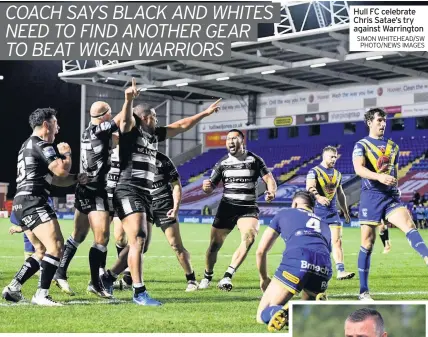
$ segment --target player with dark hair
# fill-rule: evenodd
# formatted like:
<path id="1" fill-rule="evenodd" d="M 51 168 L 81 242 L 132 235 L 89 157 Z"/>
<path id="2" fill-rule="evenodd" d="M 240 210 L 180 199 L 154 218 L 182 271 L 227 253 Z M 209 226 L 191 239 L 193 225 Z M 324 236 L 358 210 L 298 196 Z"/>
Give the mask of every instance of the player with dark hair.
<path id="1" fill-rule="evenodd" d="M 359 209 L 359 217 L 361 228 L 361 245 L 358 260 L 358 265 L 360 284 L 359 300 L 372 300 L 369 291 L 368 283 L 371 255 L 376 236 L 376 228 L 383 219 L 402 230 L 411 246 L 424 260 L 428 265 L 428 248 L 417 230 L 407 209 L 400 199 L 400 193 L 397 186 L 399 146 L 391 140 L 386 140 L 384 136 L 386 125 L 386 113 L 382 109 L 374 108 L 365 112 L 365 122 L 369 130 L 369 135 L 356 143 L 353 153 L 353 163 L 356 174 L 362 178 L 362 185 Z"/>
<path id="2" fill-rule="evenodd" d="M 168 242 L 176 254 L 178 260 L 185 273 L 187 283 L 186 292 L 195 291 L 198 287 L 194 271 L 191 264 L 189 252 L 185 248 L 183 244 L 177 219 L 182 192 L 180 177 L 171 159 L 161 152 L 157 152 L 156 159 L 156 163 L 157 171 L 151 192 L 152 202 L 151 215 L 149 220 L 147 240 L 143 252 L 147 251 L 150 242 L 151 234 L 151 227 L 153 223 L 163 231 Z M 111 289 L 121 271 L 118 267 L 124 267 L 126 263 L 116 263 L 105 275 L 102 279 L 107 289 Z M 119 289 L 126 287 L 122 282 L 122 285 L 118 284 Z"/>
<path id="3" fill-rule="evenodd" d="M 280 330 L 288 324 L 288 303 L 295 294 L 303 291 L 302 300 L 326 299 L 325 292 L 332 274 L 330 255 L 331 249 L 331 232 L 327 222 L 313 213 L 314 201 L 311 194 L 307 191 L 297 191 L 293 197 L 292 208 L 282 210 L 278 212 L 264 232 L 259 244 L 256 254 L 257 265 L 260 278 L 260 288 L 264 293 L 259 305 L 257 313 L 257 322 L 268 324 L 268 331 L 275 331 Z M 283 253 L 283 258 L 272 280 L 268 276 L 267 265 L 267 255 L 279 236 L 286 242 L 286 248 Z"/>
<path id="4" fill-rule="evenodd" d="M 54 279 L 58 287 L 64 292 L 70 295 L 74 295 L 67 281 L 67 269 L 78 247 L 85 239 L 91 227 L 94 234 L 94 242 L 89 252 L 89 260 L 91 279 L 87 291 L 103 298 L 111 298 L 110 294 L 104 288 L 99 277 L 99 269 L 105 267 L 107 254 L 107 249 L 110 233 L 109 227 L 111 222 L 107 191 L 106 187 L 107 183 L 106 179 L 111 166 L 111 155 L 114 139 L 113 135 L 118 129 L 127 109 L 131 110 L 131 103 L 138 93 L 135 79 L 132 79 L 132 86 L 125 90 L 125 101 L 121 112 L 112 119 L 111 108 L 106 102 L 98 101 L 92 104 L 90 111 L 91 120 L 87 128 L 83 133 L 81 139 L 81 159 L 83 170 L 88 176 L 88 183 L 84 185 L 77 185 L 75 195 L 75 203 L 74 232 L 67 241 L 60 267 L 57 272 Z"/>
<path id="5" fill-rule="evenodd" d="M 270 203 L 275 197 L 277 187 L 275 179 L 266 166 L 262 158 L 255 154 L 244 149 L 244 134 L 239 130 L 233 129 L 228 132 L 226 143 L 228 154 L 216 164 L 209 179 L 203 181 L 203 191 L 208 194 L 212 193 L 220 181 L 223 181 L 224 187 L 223 196 L 219 206 L 211 229 L 210 242 L 206 255 L 206 259 L 204 276 L 199 285 L 199 290 L 208 288 L 212 280 L 218 253 L 229 233 L 237 226 L 241 234 L 241 243 L 234 253 L 230 264 L 222 279 L 218 282 L 218 289 L 226 291 L 231 291 L 233 286 L 231 281 L 233 276 L 239 267 L 244 261 L 256 238 L 259 228 L 257 200 L 257 190 L 258 178 L 262 177 L 267 186 L 265 200 Z"/>
<path id="6" fill-rule="evenodd" d="M 306 182 L 306 189 L 315 196 L 316 201 L 314 213 L 325 220 L 330 226 L 332 240 L 333 256 L 336 264 L 337 274 L 337 279 L 340 280 L 350 279 L 354 277 L 355 273 L 345 271 L 344 260 L 344 255 L 342 241 L 342 224 L 337 210 L 336 199 L 344 214 L 346 223 L 350 223 L 350 217 L 346 201 L 346 197 L 342 187 L 342 176 L 340 172 L 334 168 L 338 157 L 338 152 L 336 147 L 332 146 L 328 146 L 323 149 L 322 158 L 322 162 L 308 171 Z"/>
<path id="7" fill-rule="evenodd" d="M 21 292 L 22 285 L 41 268 L 41 273 L 37 292 L 30 301 L 34 304 L 49 306 L 61 306 L 49 296 L 49 288 L 59 263 L 63 249 L 63 237 L 55 214 L 48 202 L 48 198 L 52 185 L 61 186 L 70 186 L 85 179 L 85 175 L 70 175 L 71 163 L 71 150 L 68 144 L 62 142 L 57 146 L 53 143 L 59 130 L 56 117 L 57 112 L 52 108 L 36 109 L 30 116 L 29 123 L 33 131 L 32 135 L 24 142 L 19 152 L 18 161 L 17 191 L 13 203 L 13 211 L 20 226 L 35 248 L 36 253 L 27 259 L 10 284 L 3 289 L 2 296 L 9 301 L 18 302 L 24 299 Z"/>
<path id="8" fill-rule="evenodd" d="M 361 308 L 350 314 L 347 318 L 345 322 L 345 337 L 358 337 L 362 336 L 367 337 L 387 337 L 387 332 L 385 332 L 384 321 L 381 315 L 377 310 L 369 308 Z"/>
<path id="9" fill-rule="evenodd" d="M 133 113 L 126 113 L 120 123 L 120 135 L 119 139 L 120 153 L 120 177 L 113 198 L 114 207 L 122 223 L 129 244 L 128 265 L 130 269 L 134 289 L 133 301 L 139 305 L 157 306 L 162 304 L 149 296 L 142 278 L 142 254 L 147 241 L 149 228 L 147 215 L 151 213 L 151 193 L 156 173 L 156 158 L 159 142 L 185 132 L 193 127 L 204 118 L 209 116 L 219 109 L 218 100 L 201 113 L 177 121 L 165 127 L 156 127 L 157 121 L 155 109 L 147 104 L 140 104 L 133 109 Z"/>

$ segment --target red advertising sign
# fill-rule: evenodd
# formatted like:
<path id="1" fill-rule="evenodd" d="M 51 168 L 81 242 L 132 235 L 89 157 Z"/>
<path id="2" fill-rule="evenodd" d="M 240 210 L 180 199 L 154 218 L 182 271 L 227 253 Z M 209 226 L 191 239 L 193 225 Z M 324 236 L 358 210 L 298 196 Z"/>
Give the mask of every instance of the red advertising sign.
<path id="1" fill-rule="evenodd" d="M 411 200 L 415 191 L 417 191 L 422 197 L 428 190 L 428 171 L 419 171 L 417 172 L 410 172 L 404 177 L 400 180 L 399 184 L 399 188 L 401 192 L 401 198 L 407 202 Z"/>
<path id="2" fill-rule="evenodd" d="M 226 140 L 228 132 L 227 131 L 225 132 L 218 132 L 206 133 L 205 136 L 205 147 L 208 148 L 214 148 L 225 147 L 226 143 Z M 243 133 L 246 138 L 246 131 L 242 130 Z M 245 140 L 244 138 L 244 142 L 245 144 Z"/>

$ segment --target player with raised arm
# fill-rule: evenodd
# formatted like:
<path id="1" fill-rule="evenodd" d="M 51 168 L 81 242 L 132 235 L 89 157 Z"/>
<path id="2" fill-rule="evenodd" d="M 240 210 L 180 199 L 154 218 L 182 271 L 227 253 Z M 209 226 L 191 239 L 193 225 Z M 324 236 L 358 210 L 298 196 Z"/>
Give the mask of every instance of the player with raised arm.
<path id="1" fill-rule="evenodd" d="M 148 238 L 143 252 L 147 252 L 151 236 L 151 227 L 153 223 L 163 231 L 168 242 L 171 247 L 176 254 L 178 260 L 185 273 L 187 283 L 186 292 L 197 290 L 198 285 L 196 281 L 195 274 L 191 264 L 189 252 L 184 247 L 177 218 L 182 194 L 182 189 L 179 175 L 176 168 L 171 159 L 161 152 L 157 152 L 156 159 L 156 163 L 157 171 L 151 192 L 152 201 L 151 218 L 148 227 Z M 126 263 L 116 263 L 111 270 L 107 270 L 106 277 L 102 278 L 106 288 L 111 290 L 112 286 L 121 272 L 120 266 L 124 267 Z M 119 238 L 125 235 L 118 235 Z M 122 288 L 127 287 L 122 284 Z"/>
<path id="2" fill-rule="evenodd" d="M 8 301 L 18 302 L 24 299 L 21 292 L 22 285 L 40 269 L 41 273 L 37 291 L 30 302 L 34 304 L 48 306 L 61 306 L 49 296 L 49 290 L 52 279 L 58 267 L 63 250 L 63 238 L 56 215 L 49 204 L 48 199 L 51 189 L 51 185 L 62 186 L 71 186 L 80 180 L 84 181 L 84 176 L 74 175 L 69 174 L 71 167 L 71 150 L 68 144 L 62 142 L 57 146 L 53 143 L 59 128 L 56 117 L 57 112 L 52 108 L 36 109 L 30 116 L 29 123 L 33 131 L 32 135 L 24 142 L 19 152 L 18 161 L 17 191 L 13 203 L 13 210 L 20 227 L 24 230 L 27 236 L 37 251 L 30 257 L 26 261 L 9 285 L 4 288 L 2 295 Z"/>
<path id="3" fill-rule="evenodd" d="M 276 214 L 261 238 L 256 254 L 257 265 L 260 278 L 260 288 L 264 293 L 259 305 L 257 313 L 257 322 L 268 324 L 268 331 L 278 331 L 288 325 L 288 303 L 295 294 L 303 291 L 302 300 L 326 299 L 325 292 L 332 274 L 330 254 L 331 250 L 331 235 L 329 224 L 313 213 L 314 209 L 314 201 L 309 191 L 297 191 L 293 197 L 292 208 L 282 210 Z M 267 265 L 267 255 L 280 235 L 286 244 L 282 260 L 271 281 L 268 275 Z"/>
<path id="4" fill-rule="evenodd" d="M 316 215 L 320 217 L 328 223 L 330 227 L 332 240 L 333 256 L 336 264 L 337 276 L 338 280 L 352 279 L 356 273 L 345 271 L 344 260 L 344 255 L 342 241 L 342 232 L 343 234 L 342 224 L 338 212 L 336 203 L 338 203 L 344 214 L 346 223 L 350 223 L 350 217 L 346 201 L 346 197 L 342 187 L 342 176 L 340 172 L 334 168 L 338 157 L 337 147 L 328 146 L 323 149 L 322 158 L 322 162 L 308 171 L 306 182 L 306 189 L 315 196 L 316 202 L 314 211 Z"/>
<path id="5" fill-rule="evenodd" d="M 265 200 L 269 202 L 275 198 L 277 187 L 275 179 L 266 166 L 262 158 L 251 152 L 244 149 L 244 136 L 241 131 L 234 129 L 229 131 L 226 142 L 228 154 L 217 163 L 213 169 L 211 178 L 203 181 L 203 191 L 208 194 L 212 193 L 219 182 L 223 181 L 224 187 L 223 196 L 219 206 L 211 229 L 210 244 L 206 253 L 206 259 L 204 276 L 199 285 L 199 289 L 205 289 L 209 287 L 213 277 L 213 272 L 218 253 L 229 233 L 237 226 L 241 234 L 241 243 L 234 253 L 229 267 L 218 284 L 218 288 L 225 291 L 232 290 L 232 278 L 238 268 L 242 264 L 254 242 L 259 230 L 259 210 L 257 204 L 257 181 L 260 176 L 267 185 Z"/>
<path id="6" fill-rule="evenodd" d="M 91 279 L 87 291 L 103 298 L 108 298 L 112 296 L 104 289 L 99 277 L 99 269 L 106 266 L 107 249 L 110 233 L 110 215 L 106 185 L 107 175 L 111 166 L 111 153 L 113 145 L 113 133 L 117 131 L 129 104 L 137 95 L 136 81 L 132 78 L 132 86 L 125 90 L 125 102 L 120 113 L 112 119 L 111 108 L 107 103 L 100 101 L 93 103 L 90 109 L 91 122 L 81 136 L 81 159 L 83 170 L 88 176 L 88 183 L 84 185 L 77 185 L 75 195 L 75 223 L 74 232 L 67 241 L 63 258 L 54 279 L 58 287 L 66 293 L 73 295 L 74 291 L 70 287 L 67 281 L 67 269 L 80 243 L 84 241 L 90 227 L 94 234 L 94 241 L 89 253 L 89 260 Z"/>
<path id="7" fill-rule="evenodd" d="M 119 142 L 120 152 L 120 177 L 114 193 L 113 201 L 115 209 L 123 225 L 127 238 L 129 247 L 128 262 L 133 284 L 133 301 L 139 305 L 157 306 L 162 304 L 151 298 L 146 290 L 142 276 L 142 264 L 143 260 L 142 253 L 148 237 L 148 216 L 152 204 L 151 193 L 156 173 L 156 158 L 159 142 L 185 132 L 193 127 L 204 118 L 209 116 L 219 109 L 219 100 L 200 113 L 177 121 L 165 127 L 156 127 L 157 121 L 155 109 L 147 104 L 141 104 L 135 107 L 132 114 L 132 101 L 128 102 L 127 112 L 121 121 Z"/>
<path id="8" fill-rule="evenodd" d="M 353 152 L 353 163 L 356 174 L 362 178 L 362 184 L 359 209 L 359 219 L 361 227 L 361 245 L 358 260 L 358 265 L 360 284 L 360 300 L 372 300 L 369 291 L 368 283 L 371 255 L 376 236 L 376 227 L 380 225 L 383 219 L 402 230 L 411 246 L 424 260 L 428 265 L 428 248 L 415 226 L 409 212 L 400 199 L 400 193 L 397 186 L 399 146 L 391 140 L 384 139 L 386 124 L 386 112 L 379 108 L 372 108 L 365 113 L 364 119 L 370 134 L 356 143 Z"/>

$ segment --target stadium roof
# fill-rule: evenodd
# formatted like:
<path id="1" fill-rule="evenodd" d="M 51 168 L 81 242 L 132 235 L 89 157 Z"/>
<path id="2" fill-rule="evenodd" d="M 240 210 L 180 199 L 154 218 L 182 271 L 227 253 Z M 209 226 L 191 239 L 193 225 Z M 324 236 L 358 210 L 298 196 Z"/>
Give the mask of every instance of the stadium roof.
<path id="1" fill-rule="evenodd" d="M 125 61 L 96 61 L 93 68 L 90 61 L 86 62 L 72 60 L 63 62 L 63 72 L 58 75 L 66 82 L 123 90 L 130 83 L 131 77 L 136 77 L 138 85 L 147 89 L 146 94 L 164 99 L 187 100 L 194 101 L 221 97 L 227 99 L 239 99 L 251 93 L 273 93 L 282 94 L 309 89 L 319 91 L 351 84 L 377 84 L 381 81 L 409 77 L 428 78 L 428 52 L 349 52 L 349 22 L 347 3 L 342 1 L 342 16 L 336 12 L 331 11 L 331 20 L 328 25 L 317 17 L 319 27 L 309 30 L 304 30 L 305 21 L 300 32 L 295 26 L 291 17 L 289 4 L 282 7 L 282 23 L 275 26 L 277 35 L 259 39 L 255 42 L 240 42 L 232 44 L 232 59 L 227 61 Z M 311 9 L 319 12 L 325 10 L 321 1 L 302 1 L 294 4 L 308 6 L 306 18 Z"/>

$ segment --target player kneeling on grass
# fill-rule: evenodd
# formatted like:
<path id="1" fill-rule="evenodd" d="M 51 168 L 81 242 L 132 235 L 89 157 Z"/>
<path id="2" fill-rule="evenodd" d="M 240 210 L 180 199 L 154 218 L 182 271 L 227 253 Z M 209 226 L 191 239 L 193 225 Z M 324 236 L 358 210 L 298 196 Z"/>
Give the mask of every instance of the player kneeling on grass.
<path id="1" fill-rule="evenodd" d="M 259 305 L 257 315 L 257 322 L 268 324 L 268 331 L 280 330 L 288 324 L 288 301 L 297 293 L 303 290 L 302 300 L 316 300 L 326 299 L 324 293 L 332 276 L 332 272 L 330 256 L 331 248 L 331 234 L 328 223 L 321 219 L 313 213 L 314 201 L 308 191 L 299 191 L 294 195 L 291 209 L 284 209 L 275 216 L 261 238 L 256 256 L 260 279 L 260 287 L 264 293 Z M 286 246 L 281 263 L 275 273 L 273 280 L 268 277 L 267 266 L 267 254 L 279 236 L 286 242 Z"/>

